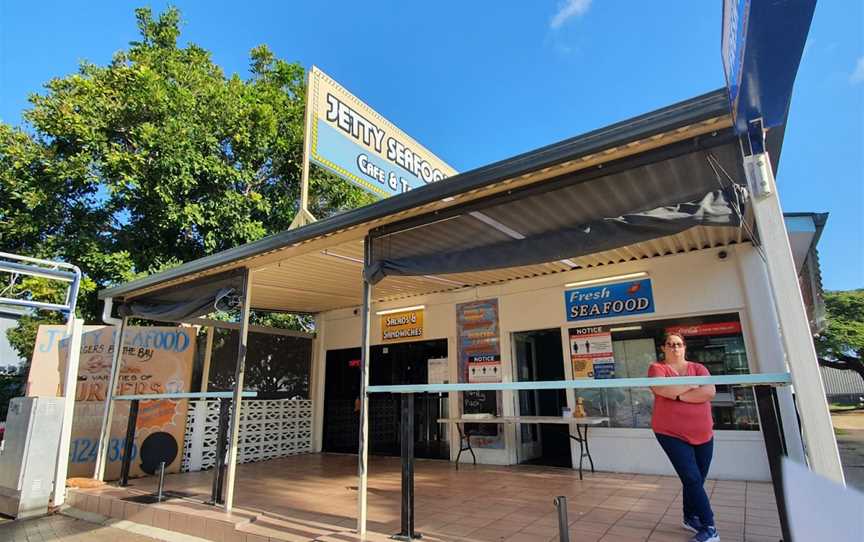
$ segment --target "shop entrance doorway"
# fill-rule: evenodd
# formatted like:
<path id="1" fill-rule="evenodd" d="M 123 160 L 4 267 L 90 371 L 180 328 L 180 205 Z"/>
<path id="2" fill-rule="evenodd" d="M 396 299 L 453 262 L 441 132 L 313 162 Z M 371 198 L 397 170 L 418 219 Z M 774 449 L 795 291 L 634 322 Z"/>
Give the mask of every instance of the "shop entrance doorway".
<path id="1" fill-rule="evenodd" d="M 326 357 L 323 435 L 323 452 L 357 453 L 359 438 L 360 348 L 328 350 Z M 408 342 L 374 346 L 370 350 L 370 385 L 428 384 L 428 361 L 447 358 L 447 340 L 435 340 Z M 449 444 L 446 424 L 437 423 L 438 418 L 447 417 L 447 394 L 417 394 L 415 398 L 415 455 L 422 458 L 449 459 Z M 399 456 L 400 451 L 400 422 L 401 394 L 371 394 L 369 402 L 369 448 L 371 454 Z"/>
<path id="2" fill-rule="evenodd" d="M 514 380 L 521 382 L 561 380 L 565 379 L 560 328 L 513 333 Z M 517 424 L 518 462 L 572 468 L 572 461 L 568 426 L 559 424 Z M 563 408 L 567 406 L 565 390 L 522 390 L 517 393 L 515 409 L 516 414 L 522 416 L 561 416 Z"/>

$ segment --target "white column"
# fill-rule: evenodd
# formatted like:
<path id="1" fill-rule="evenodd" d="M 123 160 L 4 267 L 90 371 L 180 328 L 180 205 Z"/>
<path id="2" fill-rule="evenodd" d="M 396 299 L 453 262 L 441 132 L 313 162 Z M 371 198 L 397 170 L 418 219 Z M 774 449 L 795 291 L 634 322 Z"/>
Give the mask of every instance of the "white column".
<path id="1" fill-rule="evenodd" d="M 789 371 L 785 358 L 781 333 L 765 265 L 755 248 L 748 246 L 739 246 L 735 252 L 737 264 L 743 287 L 748 309 L 747 313 L 753 350 L 750 354 L 751 368 L 752 372 L 769 373 L 783 373 Z M 786 386 L 777 388 L 778 399 L 786 446 L 790 458 L 801 464 L 805 464 L 804 447 L 791 387 Z"/>
<path id="2" fill-rule="evenodd" d="M 324 315 L 320 313 L 315 316 L 315 338 L 313 342 L 311 366 L 311 377 L 310 396 L 313 407 L 313 452 L 320 453 L 323 448 L 323 427 L 326 371 L 326 346 L 325 342 L 326 326 Z"/>
<path id="3" fill-rule="evenodd" d="M 69 340 L 63 390 L 64 394 L 64 411 L 55 474 L 53 506 L 61 506 L 65 501 L 65 485 L 68 469 L 71 435 L 77 386 L 77 379 L 83 329 L 83 321 L 72 314 L 69 319 L 69 324 L 66 329 Z"/>
<path id="4" fill-rule="evenodd" d="M 363 302 L 361 311 L 361 364 L 360 415 L 358 463 L 358 474 L 359 478 L 358 491 L 358 533 L 362 540 L 366 535 L 367 510 L 368 458 L 368 416 L 369 402 L 367 391 L 369 379 L 370 345 L 370 319 L 372 286 L 364 278 L 363 287 Z"/>
<path id="5" fill-rule="evenodd" d="M 110 438 L 111 425 L 113 420 L 114 406 L 114 397 L 119 380 L 121 366 L 122 364 L 123 336 L 127 326 L 128 319 L 124 316 L 118 329 L 115 329 L 112 364 L 109 382 L 106 391 L 106 405 L 101 426 L 98 452 L 95 466 L 94 479 L 103 481 L 107 464 L 107 455 Z"/>
<path id="6" fill-rule="evenodd" d="M 567 323 L 561 327 L 561 334 L 562 350 L 564 354 L 564 376 L 565 380 L 573 380 L 573 367 L 571 353 L 570 349 L 569 322 Z M 571 464 L 575 470 L 578 466 L 581 450 L 579 447 L 579 443 L 572 439 L 568 439 L 570 445 L 571 457 Z M 571 412 L 575 412 L 577 401 L 575 389 L 566 389 L 565 392 L 567 406 L 571 409 Z M 572 432 L 572 427 L 568 429 Z"/>
<path id="7" fill-rule="evenodd" d="M 809 325 L 787 234 L 783 215 L 769 158 L 766 152 L 744 157 L 744 167 L 752 196 L 751 203 L 755 217 L 762 249 L 766 257 L 766 265 L 781 329 L 782 339 L 793 382 L 804 432 L 804 438 L 811 470 L 838 483 L 844 483 L 844 476 Z"/>
<path id="8" fill-rule="evenodd" d="M 243 271 L 243 292 L 241 310 L 241 318 L 239 334 L 237 363 L 235 374 L 235 386 L 232 404 L 230 432 L 229 455 L 226 478 L 225 512 L 230 513 L 233 506 L 237 462 L 239 450 L 240 421 L 242 409 L 242 396 L 244 380 L 251 298 L 251 272 L 248 268 Z"/>

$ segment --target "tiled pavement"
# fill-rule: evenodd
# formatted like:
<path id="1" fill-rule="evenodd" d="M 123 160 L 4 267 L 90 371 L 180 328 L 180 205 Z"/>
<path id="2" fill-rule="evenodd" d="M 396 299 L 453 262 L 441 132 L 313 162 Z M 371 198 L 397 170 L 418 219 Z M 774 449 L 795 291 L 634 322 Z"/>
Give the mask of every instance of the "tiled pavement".
<path id="1" fill-rule="evenodd" d="M 416 528 L 429 542 L 460 541 L 472 542 L 493 541 L 557 541 L 557 518 L 552 499 L 559 494 L 567 497 L 572 542 L 686 542 L 689 534 L 681 528 L 681 490 L 677 477 L 608 473 L 587 474 L 582 482 L 573 470 L 531 466 L 462 466 L 458 472 L 451 462 L 417 460 L 415 478 Z M 207 538 L 218 542 L 335 541 L 353 540 L 357 499 L 356 456 L 313 454 L 239 466 L 234 515 L 192 501 L 207 499 L 212 478 L 211 472 L 168 475 L 166 489 L 194 493 L 196 498 L 144 506 L 117 499 L 153 489 L 153 479 L 135 480 L 129 489 L 78 490 L 70 495 L 73 505 L 84 510 Z M 706 484 L 714 506 L 719 531 L 724 542 L 776 542 L 781 534 L 770 483 L 709 480 Z M 369 527 L 372 540 L 385 540 L 399 529 L 400 495 L 399 458 L 375 458 L 370 460 L 369 495 Z"/>
<path id="2" fill-rule="evenodd" d="M 7 542 L 52 542 L 56 541 L 69 542 L 151 542 L 155 539 L 121 530 L 92 523 L 61 515 L 53 515 L 48 517 L 18 521 L 4 520 L 0 519 L 0 541 Z"/>

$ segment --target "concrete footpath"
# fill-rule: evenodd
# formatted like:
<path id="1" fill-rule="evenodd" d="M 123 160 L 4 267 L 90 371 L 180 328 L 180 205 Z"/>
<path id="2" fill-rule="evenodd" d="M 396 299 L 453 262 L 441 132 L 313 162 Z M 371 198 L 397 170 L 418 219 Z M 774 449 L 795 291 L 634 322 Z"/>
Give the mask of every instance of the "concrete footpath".
<path id="1" fill-rule="evenodd" d="M 135 534 L 119 529 L 92 523 L 63 515 L 56 514 L 45 517 L 19 521 L 7 520 L 0 522 L 0 540 L 7 542 L 51 542 L 55 541 L 72 542 L 84 541 L 101 542 L 116 542 L 120 540 L 127 542 L 148 542 L 156 539 L 146 536 Z"/>
<path id="2" fill-rule="evenodd" d="M 172 542 L 208 542 L 203 539 L 149 526 L 133 524 L 127 521 L 112 520 L 103 516 L 66 508 L 62 512 L 39 518 L 17 521 L 0 517 L 0 542 L 118 542 L 149 542 L 153 541 Z"/>
<path id="3" fill-rule="evenodd" d="M 832 413 L 832 420 L 835 430 L 847 485 L 864 492 L 864 411 L 859 411 Z"/>

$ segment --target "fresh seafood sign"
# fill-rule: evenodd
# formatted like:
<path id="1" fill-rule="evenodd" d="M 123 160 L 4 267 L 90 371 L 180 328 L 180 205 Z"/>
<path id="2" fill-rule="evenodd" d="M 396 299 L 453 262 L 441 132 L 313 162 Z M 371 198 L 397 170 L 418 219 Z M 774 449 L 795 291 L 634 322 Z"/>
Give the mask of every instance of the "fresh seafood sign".
<path id="1" fill-rule="evenodd" d="M 611 284 L 568 290 L 564 291 L 567 321 L 577 321 L 607 318 L 651 313 L 655 312 L 651 279 L 646 278 L 636 281 Z"/>

